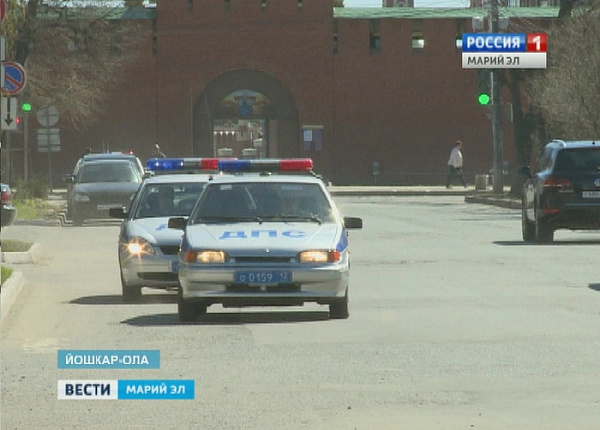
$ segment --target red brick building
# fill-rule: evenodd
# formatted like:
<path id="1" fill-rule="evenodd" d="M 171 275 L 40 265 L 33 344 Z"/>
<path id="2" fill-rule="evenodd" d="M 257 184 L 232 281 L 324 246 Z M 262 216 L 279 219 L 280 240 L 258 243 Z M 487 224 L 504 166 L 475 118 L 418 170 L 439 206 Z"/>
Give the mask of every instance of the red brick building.
<path id="1" fill-rule="evenodd" d="M 230 140 L 240 125 L 260 126 L 263 146 L 256 148 L 268 157 L 313 157 L 316 170 L 336 184 L 374 184 L 373 163 L 378 161 L 381 175 L 376 180 L 381 184 L 442 184 L 448 155 L 456 138 L 464 141 L 465 171 L 470 182 L 474 174 L 488 172 L 492 165 L 492 132 L 486 109 L 476 104 L 477 71 L 461 69 L 461 52 L 456 43 L 463 32 L 471 32 L 471 19 L 486 12 L 480 9 L 417 9 L 411 8 L 333 9 L 327 0 L 158 0 L 156 10 L 145 10 L 153 36 L 146 41 L 140 60 L 128 73 L 127 82 L 113 92 L 109 109 L 92 129 L 80 134 L 61 127 L 61 152 L 53 155 L 55 186 L 60 184 L 60 175 L 69 170 L 86 147 L 115 150 L 132 149 L 144 159 L 150 156 L 155 140 L 168 156 L 210 157 L 224 146 L 240 149 L 240 135 L 228 143 L 215 131 L 231 129 Z M 553 22 L 559 8 L 517 8 L 501 10 L 510 17 L 509 31 L 522 33 L 541 31 Z M 503 122 L 503 157 L 514 168 L 513 128 L 510 122 Z M 47 154 L 32 152 L 33 171 L 48 172 Z M 243 137 L 250 147 L 256 135 Z M 511 99 L 503 92 L 503 102 Z"/>

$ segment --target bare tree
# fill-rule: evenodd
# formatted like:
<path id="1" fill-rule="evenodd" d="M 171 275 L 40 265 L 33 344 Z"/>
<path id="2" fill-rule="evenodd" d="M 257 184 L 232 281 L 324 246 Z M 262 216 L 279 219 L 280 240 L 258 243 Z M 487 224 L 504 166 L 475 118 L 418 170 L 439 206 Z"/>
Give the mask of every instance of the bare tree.
<path id="1" fill-rule="evenodd" d="M 124 9 L 122 3 L 119 7 L 111 6 L 104 0 L 75 2 L 60 0 L 53 1 L 31 0 L 24 2 L 9 0 L 10 15 L 6 18 L 7 27 L 3 21 L 3 29 L 8 37 L 7 57 L 25 66 L 27 73 L 27 83 L 24 91 L 35 106 L 54 105 L 60 112 L 62 121 L 67 121 L 73 128 L 82 130 L 91 124 L 104 107 L 104 103 L 112 88 L 124 74 L 123 70 L 137 58 L 142 43 L 150 26 L 139 20 L 122 19 Z M 141 0 L 127 0 L 126 6 L 143 8 Z"/>
<path id="2" fill-rule="evenodd" d="M 600 139 L 600 65 L 600 8 L 597 4 L 581 10 L 574 9 L 571 16 L 549 33 L 550 39 L 548 57 L 548 68 L 545 73 L 536 75 L 530 82 L 529 93 L 534 104 L 539 107 L 545 120 L 548 133 L 551 138 L 573 139 Z"/>

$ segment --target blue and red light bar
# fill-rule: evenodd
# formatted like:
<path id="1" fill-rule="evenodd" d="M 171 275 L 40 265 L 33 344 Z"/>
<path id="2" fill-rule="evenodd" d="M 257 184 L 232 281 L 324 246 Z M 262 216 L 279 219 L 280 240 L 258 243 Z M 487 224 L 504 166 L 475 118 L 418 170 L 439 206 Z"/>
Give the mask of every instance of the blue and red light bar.
<path id="1" fill-rule="evenodd" d="M 215 158 L 153 158 L 147 160 L 146 165 L 147 169 L 156 172 L 160 171 L 163 172 L 173 171 L 173 172 L 189 170 L 208 170 L 217 171 L 219 168 L 219 161 L 223 159 Z"/>
<path id="2" fill-rule="evenodd" d="M 230 159 L 221 159 L 218 164 L 219 171 L 228 172 L 310 172 L 313 167 L 313 161 L 309 158 L 300 158 L 296 159 L 249 159 L 244 160 Z"/>

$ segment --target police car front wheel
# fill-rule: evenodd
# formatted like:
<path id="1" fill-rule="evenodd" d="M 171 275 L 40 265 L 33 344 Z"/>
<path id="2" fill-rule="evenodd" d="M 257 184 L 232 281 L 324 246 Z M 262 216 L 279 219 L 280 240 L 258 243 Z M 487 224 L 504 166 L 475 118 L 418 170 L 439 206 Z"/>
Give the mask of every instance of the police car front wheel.
<path id="1" fill-rule="evenodd" d="M 349 307 L 348 305 L 349 301 L 348 296 L 348 292 L 346 291 L 345 297 L 341 299 L 337 299 L 333 302 L 329 304 L 329 313 L 331 319 L 347 319 L 349 316 Z"/>
<path id="2" fill-rule="evenodd" d="M 207 305 L 203 303 L 194 302 L 186 301 L 182 296 L 181 291 L 181 287 L 179 287 L 178 294 L 178 314 L 180 322 L 192 322 L 197 320 L 199 316 L 205 314 L 207 311 Z"/>

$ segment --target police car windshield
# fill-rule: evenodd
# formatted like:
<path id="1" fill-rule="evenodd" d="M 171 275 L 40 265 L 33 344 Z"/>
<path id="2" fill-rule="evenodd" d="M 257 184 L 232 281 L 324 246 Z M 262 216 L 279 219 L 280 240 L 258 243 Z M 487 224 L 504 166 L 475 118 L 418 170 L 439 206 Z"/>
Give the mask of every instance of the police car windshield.
<path id="1" fill-rule="evenodd" d="M 333 210 L 322 189 L 316 184 L 309 183 L 261 182 L 253 183 L 210 184 L 198 203 L 196 210 L 192 217 L 191 224 L 211 222 L 236 221 L 279 222 L 284 221 L 325 223 L 334 221 Z"/>
<path id="2" fill-rule="evenodd" d="M 160 217 L 183 216 L 189 216 L 202 190 L 204 183 L 195 182 L 193 183 L 160 183 L 146 184 L 139 197 L 134 218 L 147 218 Z"/>

